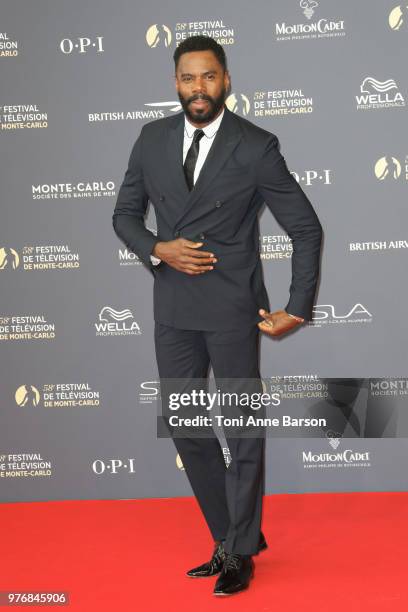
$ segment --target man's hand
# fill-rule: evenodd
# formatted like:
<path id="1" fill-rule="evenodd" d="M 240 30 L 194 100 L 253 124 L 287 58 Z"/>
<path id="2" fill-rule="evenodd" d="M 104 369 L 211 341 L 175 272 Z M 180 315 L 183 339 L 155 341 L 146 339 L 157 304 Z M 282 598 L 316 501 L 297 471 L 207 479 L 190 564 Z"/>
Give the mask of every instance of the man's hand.
<path id="1" fill-rule="evenodd" d="M 272 313 L 269 313 L 261 308 L 258 312 L 265 320 L 258 323 L 259 329 L 269 335 L 274 336 L 278 336 L 301 324 L 301 322 L 292 317 L 284 310 L 278 310 Z"/>
<path id="2" fill-rule="evenodd" d="M 201 242 L 194 242 L 184 238 L 179 238 L 169 241 L 161 241 L 156 243 L 153 249 L 152 254 L 165 262 L 176 270 L 192 275 L 201 274 L 214 268 L 212 264 L 218 262 L 213 253 L 196 250 L 204 244 Z"/>

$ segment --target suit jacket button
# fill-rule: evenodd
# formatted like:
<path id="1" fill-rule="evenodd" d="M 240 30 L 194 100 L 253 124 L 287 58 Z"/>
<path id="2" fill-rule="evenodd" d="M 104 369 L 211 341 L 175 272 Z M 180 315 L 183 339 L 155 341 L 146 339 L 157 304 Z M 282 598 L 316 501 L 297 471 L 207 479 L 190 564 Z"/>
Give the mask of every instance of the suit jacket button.
<path id="1" fill-rule="evenodd" d="M 160 201 L 164 201 L 165 200 L 165 196 L 164 195 L 160 195 L 159 199 Z"/>
<path id="2" fill-rule="evenodd" d="M 205 237 L 205 234 L 204 233 L 200 233 L 199 236 L 199 237 L 202 241 Z"/>
<path id="3" fill-rule="evenodd" d="M 174 235 L 176 238 L 179 237 L 180 233 L 179 231 L 175 231 L 174 234 Z"/>
<path id="4" fill-rule="evenodd" d="M 216 201 L 215 205 L 218 209 L 222 204 L 222 202 L 220 201 Z"/>

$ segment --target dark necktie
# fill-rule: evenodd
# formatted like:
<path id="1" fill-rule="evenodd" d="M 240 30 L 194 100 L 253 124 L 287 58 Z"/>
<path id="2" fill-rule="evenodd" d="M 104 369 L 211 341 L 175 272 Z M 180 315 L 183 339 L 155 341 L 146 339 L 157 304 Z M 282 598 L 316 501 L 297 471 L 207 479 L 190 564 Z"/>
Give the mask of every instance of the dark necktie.
<path id="1" fill-rule="evenodd" d="M 194 183 L 194 173 L 197 160 L 199 152 L 199 143 L 200 139 L 204 136 L 204 131 L 201 129 L 196 129 L 193 136 L 193 140 L 191 145 L 187 153 L 185 161 L 183 166 L 186 179 L 188 187 L 190 191 L 193 189 Z"/>

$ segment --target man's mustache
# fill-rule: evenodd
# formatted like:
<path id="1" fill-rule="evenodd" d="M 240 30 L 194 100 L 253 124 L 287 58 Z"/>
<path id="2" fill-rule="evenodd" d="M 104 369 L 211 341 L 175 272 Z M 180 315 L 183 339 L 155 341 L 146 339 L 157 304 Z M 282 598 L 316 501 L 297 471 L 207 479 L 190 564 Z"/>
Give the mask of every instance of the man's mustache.
<path id="1" fill-rule="evenodd" d="M 193 96 L 192 96 L 186 100 L 186 103 L 189 104 L 194 101 L 199 100 L 205 100 L 211 103 L 213 103 L 213 99 L 211 97 L 204 94 L 197 94 Z"/>

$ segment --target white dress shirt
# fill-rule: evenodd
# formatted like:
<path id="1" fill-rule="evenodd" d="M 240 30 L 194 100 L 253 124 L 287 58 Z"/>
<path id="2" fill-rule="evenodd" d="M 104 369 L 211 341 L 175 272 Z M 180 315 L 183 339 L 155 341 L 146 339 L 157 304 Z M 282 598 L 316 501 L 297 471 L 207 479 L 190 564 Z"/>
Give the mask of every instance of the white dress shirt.
<path id="1" fill-rule="evenodd" d="M 212 144 L 223 117 L 224 113 L 224 108 L 218 117 L 204 127 L 202 128 L 204 135 L 199 142 L 199 152 L 194 172 L 194 184 L 195 184 Z M 184 164 L 188 151 L 192 143 L 195 130 L 199 129 L 191 123 L 185 114 L 183 150 L 183 164 Z M 162 261 L 153 255 L 150 256 L 153 265 L 157 265 Z M 288 314 L 299 321 L 304 322 L 303 318 L 287 313 Z"/>

